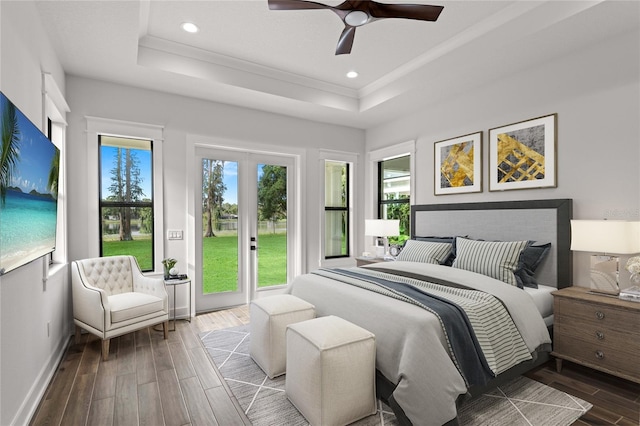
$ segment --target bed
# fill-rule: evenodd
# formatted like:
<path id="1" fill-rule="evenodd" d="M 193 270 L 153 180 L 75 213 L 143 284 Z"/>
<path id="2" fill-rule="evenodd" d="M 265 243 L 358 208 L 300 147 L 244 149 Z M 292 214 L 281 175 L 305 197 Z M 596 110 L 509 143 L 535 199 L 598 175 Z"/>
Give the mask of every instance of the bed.
<path id="1" fill-rule="evenodd" d="M 571 285 L 570 221 L 572 214 L 572 201 L 568 199 L 427 205 L 411 206 L 411 238 L 395 262 L 382 262 L 361 267 L 319 270 L 298 277 L 291 283 L 290 293 L 314 304 L 318 316 L 337 315 L 369 330 L 376 335 L 377 392 L 393 409 L 400 424 L 427 425 L 457 424 L 457 407 L 468 399 L 547 361 L 551 349 L 550 328 L 553 323 L 551 291 Z M 499 256 L 517 256 L 519 267 L 523 266 L 523 249 L 546 253 L 518 279 L 504 267 L 485 271 L 485 266 L 494 262 L 493 258 L 478 263 L 479 254 L 489 246 L 500 252 Z M 446 242 L 453 242 L 450 247 L 457 257 L 445 253 Z"/>

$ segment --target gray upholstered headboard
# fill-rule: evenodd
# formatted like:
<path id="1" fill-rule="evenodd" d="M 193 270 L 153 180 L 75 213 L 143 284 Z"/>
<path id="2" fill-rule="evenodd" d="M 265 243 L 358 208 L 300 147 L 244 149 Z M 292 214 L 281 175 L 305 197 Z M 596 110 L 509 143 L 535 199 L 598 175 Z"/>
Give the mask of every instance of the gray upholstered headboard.
<path id="1" fill-rule="evenodd" d="M 572 254 L 570 250 L 570 220 L 572 216 L 572 199 L 554 199 L 546 200 L 491 202 L 449 204 L 411 205 L 411 238 L 423 236 L 466 236 L 477 239 L 512 241 L 517 240 L 532 240 L 540 242 L 551 242 L 551 250 L 536 272 L 536 277 L 539 283 L 559 288 L 572 286 Z"/>

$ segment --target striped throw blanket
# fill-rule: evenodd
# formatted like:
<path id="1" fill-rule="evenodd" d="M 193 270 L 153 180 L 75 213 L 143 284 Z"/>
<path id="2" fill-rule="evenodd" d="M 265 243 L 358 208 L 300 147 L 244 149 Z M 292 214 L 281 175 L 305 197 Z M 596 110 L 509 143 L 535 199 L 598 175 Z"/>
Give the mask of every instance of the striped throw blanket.
<path id="1" fill-rule="evenodd" d="M 482 385 L 495 376 L 515 365 L 532 358 L 523 339 L 501 301 L 489 294 L 481 291 L 462 288 L 454 283 L 450 286 L 445 282 L 427 277 L 418 278 L 387 273 L 370 269 L 320 269 L 312 273 L 382 294 L 419 306 L 435 315 L 439 321 L 446 340 L 451 358 L 468 386 Z"/>

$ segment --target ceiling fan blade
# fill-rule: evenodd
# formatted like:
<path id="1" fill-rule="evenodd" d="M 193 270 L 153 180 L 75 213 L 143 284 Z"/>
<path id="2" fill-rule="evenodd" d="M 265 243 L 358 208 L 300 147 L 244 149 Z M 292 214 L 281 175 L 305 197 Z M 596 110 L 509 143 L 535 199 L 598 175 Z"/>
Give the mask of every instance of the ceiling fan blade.
<path id="1" fill-rule="evenodd" d="M 444 7 L 440 6 L 413 4 L 387 4 L 371 1 L 369 5 L 369 12 L 371 16 L 378 19 L 389 18 L 399 18 L 420 20 L 429 21 L 436 21 L 438 18 Z"/>
<path id="2" fill-rule="evenodd" d="M 338 42 L 335 55 L 350 54 L 354 40 L 356 27 L 349 26 L 347 25 L 343 31 Z"/>
<path id="3" fill-rule="evenodd" d="M 347 11 L 359 10 L 363 11 L 367 11 L 371 2 L 370 0 L 347 0 L 333 7 L 336 9 Z"/>
<path id="4" fill-rule="evenodd" d="M 305 0 L 268 0 L 268 5 L 270 10 L 294 10 L 317 9 L 331 9 L 331 7 L 327 5 L 321 3 Z"/>

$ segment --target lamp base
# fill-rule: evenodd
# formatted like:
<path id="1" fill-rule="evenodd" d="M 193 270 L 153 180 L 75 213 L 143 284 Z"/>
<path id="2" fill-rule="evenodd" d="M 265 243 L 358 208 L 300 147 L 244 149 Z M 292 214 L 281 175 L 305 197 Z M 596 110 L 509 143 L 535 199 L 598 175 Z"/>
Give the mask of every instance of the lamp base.
<path id="1" fill-rule="evenodd" d="M 601 255 L 591 255 L 590 278 L 590 288 L 591 292 L 596 293 L 617 296 L 620 291 L 618 279 L 619 275 L 618 271 L 619 259 L 617 256 Z"/>

